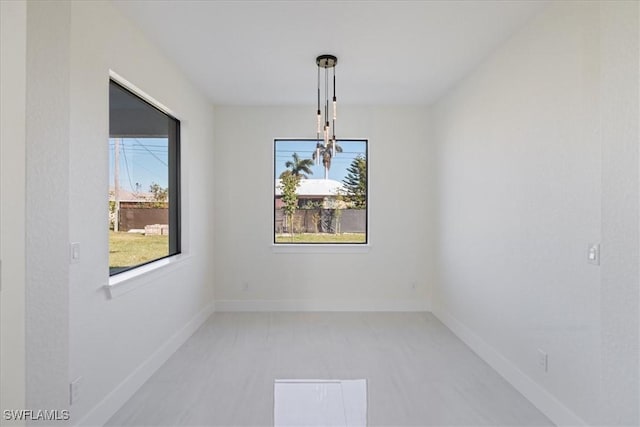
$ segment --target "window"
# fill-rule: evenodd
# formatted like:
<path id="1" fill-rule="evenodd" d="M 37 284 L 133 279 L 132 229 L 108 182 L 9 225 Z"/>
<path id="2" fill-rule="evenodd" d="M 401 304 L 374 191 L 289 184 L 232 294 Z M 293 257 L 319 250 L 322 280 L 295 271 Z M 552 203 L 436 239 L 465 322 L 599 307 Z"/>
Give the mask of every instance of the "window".
<path id="1" fill-rule="evenodd" d="M 325 146 L 322 141 L 279 139 L 274 141 L 274 244 L 368 244 L 368 189 L 367 180 L 368 140 L 338 140 L 334 147 L 331 141 Z"/>
<path id="2" fill-rule="evenodd" d="M 180 122 L 111 79 L 109 91 L 109 219 L 109 275 L 114 275 L 156 260 L 180 253 Z"/>

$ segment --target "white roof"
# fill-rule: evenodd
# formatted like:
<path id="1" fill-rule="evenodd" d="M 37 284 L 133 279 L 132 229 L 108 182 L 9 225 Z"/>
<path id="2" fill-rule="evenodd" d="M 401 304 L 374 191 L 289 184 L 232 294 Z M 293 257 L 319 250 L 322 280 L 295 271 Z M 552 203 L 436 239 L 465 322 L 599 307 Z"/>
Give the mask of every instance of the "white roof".
<path id="1" fill-rule="evenodd" d="M 342 183 L 338 181 L 329 179 L 301 179 L 298 187 L 296 193 L 299 196 L 330 196 L 337 195 L 339 190 L 345 191 Z M 275 195 L 280 196 L 282 195 L 281 186 L 281 179 L 276 180 Z"/>
<path id="2" fill-rule="evenodd" d="M 153 200 L 153 193 L 143 192 L 134 193 L 130 191 L 121 188 L 119 192 L 120 200 L 122 202 L 126 201 L 127 202 L 144 202 Z M 109 187 L 109 200 L 114 202 L 115 198 L 115 191 L 113 187 Z"/>

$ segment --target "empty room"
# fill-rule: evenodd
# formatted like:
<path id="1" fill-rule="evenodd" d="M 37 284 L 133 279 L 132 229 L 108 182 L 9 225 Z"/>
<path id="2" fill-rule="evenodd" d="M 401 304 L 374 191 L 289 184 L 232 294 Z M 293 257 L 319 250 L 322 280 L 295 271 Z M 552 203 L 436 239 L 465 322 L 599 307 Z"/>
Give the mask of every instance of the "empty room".
<path id="1" fill-rule="evenodd" d="M 639 1 L 390 1 L 0 0 L 0 397 L 1 425 L 162 426 L 636 426 L 640 424 L 640 5 Z"/>

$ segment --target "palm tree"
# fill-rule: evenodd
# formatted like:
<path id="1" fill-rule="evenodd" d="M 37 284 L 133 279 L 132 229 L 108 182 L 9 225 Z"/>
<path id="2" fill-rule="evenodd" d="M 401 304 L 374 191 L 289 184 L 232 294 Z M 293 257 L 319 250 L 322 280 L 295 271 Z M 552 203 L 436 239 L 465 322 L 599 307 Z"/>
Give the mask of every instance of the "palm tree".
<path id="1" fill-rule="evenodd" d="M 309 159 L 300 159 L 298 154 L 295 151 L 292 156 L 292 160 L 290 160 L 285 163 L 285 167 L 288 169 L 281 173 L 280 178 L 286 175 L 292 175 L 297 176 L 303 178 L 308 178 L 308 174 L 314 174 L 310 167 L 313 166 L 313 160 Z"/>
<path id="2" fill-rule="evenodd" d="M 318 155 L 321 157 L 325 172 L 324 175 L 324 179 L 328 179 L 332 158 L 336 152 L 340 153 L 344 150 L 339 146 L 335 140 L 329 140 L 326 146 L 322 143 L 318 142 L 315 150 L 312 157 L 315 161 Z"/>

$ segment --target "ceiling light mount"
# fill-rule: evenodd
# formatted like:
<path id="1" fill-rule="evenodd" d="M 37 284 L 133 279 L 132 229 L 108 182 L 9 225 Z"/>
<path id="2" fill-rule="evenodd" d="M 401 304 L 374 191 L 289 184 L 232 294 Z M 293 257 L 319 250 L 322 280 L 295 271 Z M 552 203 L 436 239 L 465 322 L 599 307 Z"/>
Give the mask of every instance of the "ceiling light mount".
<path id="1" fill-rule="evenodd" d="M 325 54 L 326 55 L 321 55 L 316 58 L 316 63 L 318 67 L 327 69 L 328 68 L 332 68 L 336 66 L 337 64 L 337 57 L 333 55 Z"/>

